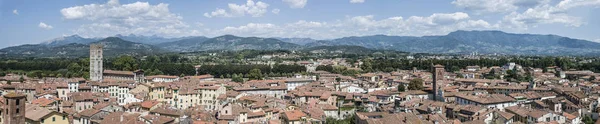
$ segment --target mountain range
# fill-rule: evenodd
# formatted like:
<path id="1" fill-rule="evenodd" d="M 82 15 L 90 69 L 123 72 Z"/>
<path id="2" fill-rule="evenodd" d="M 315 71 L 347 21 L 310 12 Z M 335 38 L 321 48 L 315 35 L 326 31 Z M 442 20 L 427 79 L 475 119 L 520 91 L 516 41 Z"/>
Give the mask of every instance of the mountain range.
<path id="1" fill-rule="evenodd" d="M 333 49 L 344 52 L 353 49 L 358 49 L 353 51 L 386 50 L 402 51 L 416 53 L 433 53 L 466 54 L 474 52 L 489 54 L 526 55 L 569 55 L 596 56 L 600 55 L 600 43 L 554 35 L 522 34 L 507 33 L 500 31 L 465 31 L 459 30 L 446 35 L 414 37 L 415 36 L 391 36 L 383 35 L 361 36 L 346 37 L 328 40 L 316 40 L 308 38 L 279 38 L 241 37 L 230 35 L 226 35 L 210 38 L 202 36 L 171 38 L 166 38 L 157 36 L 127 35 L 118 35 L 106 38 L 84 38 L 76 35 L 61 37 L 38 44 L 32 44 L 16 46 L 0 49 L 0 56 L 21 56 L 44 57 L 74 57 L 87 55 L 88 44 L 105 44 L 105 52 L 108 56 L 125 54 L 130 55 L 143 55 L 167 52 L 186 52 L 216 50 L 241 50 L 245 49 L 274 50 L 278 49 L 314 51 Z"/>

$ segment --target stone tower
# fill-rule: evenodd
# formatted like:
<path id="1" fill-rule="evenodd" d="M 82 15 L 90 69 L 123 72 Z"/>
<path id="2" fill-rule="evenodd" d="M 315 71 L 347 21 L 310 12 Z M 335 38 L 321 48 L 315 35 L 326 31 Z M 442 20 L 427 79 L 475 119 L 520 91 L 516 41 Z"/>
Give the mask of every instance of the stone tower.
<path id="1" fill-rule="evenodd" d="M 90 77 L 91 81 L 102 81 L 103 75 L 103 46 L 99 44 L 94 44 L 90 45 Z"/>
<path id="2" fill-rule="evenodd" d="M 6 104 L 4 107 L 4 113 L 2 113 L 5 120 L 4 121 L 5 124 L 25 124 L 25 114 L 26 110 L 25 106 L 26 102 L 26 95 L 19 93 L 12 92 L 5 95 L 4 96 L 4 97 Z"/>
<path id="3" fill-rule="evenodd" d="M 444 66 L 440 65 L 434 65 L 433 67 L 432 65 L 433 79 L 433 90 L 434 94 L 433 96 L 433 100 L 445 102 L 444 97 L 444 89 L 446 81 L 445 80 L 444 75 L 445 71 Z"/>

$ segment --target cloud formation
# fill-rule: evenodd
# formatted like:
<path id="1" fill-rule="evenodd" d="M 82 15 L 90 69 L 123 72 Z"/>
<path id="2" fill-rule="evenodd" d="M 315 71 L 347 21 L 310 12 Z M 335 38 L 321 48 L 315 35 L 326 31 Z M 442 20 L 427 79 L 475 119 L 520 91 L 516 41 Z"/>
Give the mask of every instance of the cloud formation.
<path id="1" fill-rule="evenodd" d="M 38 25 L 38 27 L 44 29 L 49 30 L 53 28 L 54 27 L 43 22 L 40 22 Z"/>
<path id="2" fill-rule="evenodd" d="M 537 6 L 541 4 L 546 4 L 551 1 L 549 0 L 455 0 L 451 3 L 458 7 L 466 10 L 471 11 L 477 14 L 496 13 L 508 13 L 516 11 L 520 8 L 525 8 Z"/>
<path id="3" fill-rule="evenodd" d="M 456 30 L 489 30 L 499 28 L 498 24 L 491 24 L 483 20 L 471 19 L 468 14 L 460 12 L 454 13 L 436 13 L 429 16 L 413 16 L 406 18 L 399 16 L 376 20 L 373 15 L 356 16 L 337 21 L 327 22 L 321 22 L 301 20 L 295 22 L 278 25 L 270 23 L 249 23 L 245 25 L 237 26 L 230 26 L 207 33 L 212 35 L 229 34 L 244 36 L 275 37 L 308 37 L 318 39 L 326 39 L 350 36 L 358 36 L 384 34 L 385 35 L 403 35 L 412 36 L 435 35 L 443 35 Z"/>
<path id="4" fill-rule="evenodd" d="M 350 3 L 364 3 L 366 1 L 364 0 L 350 0 Z"/>
<path id="5" fill-rule="evenodd" d="M 14 9 L 12 12 L 13 14 L 18 15 L 19 15 L 18 10 Z"/>
<path id="6" fill-rule="evenodd" d="M 567 12 L 572 9 L 582 7 L 600 7 L 600 0 L 563 0 L 554 5 L 547 3 L 538 5 L 532 8 L 529 8 L 522 12 L 513 12 L 505 16 L 502 21 L 513 26 L 526 29 L 531 26 L 535 26 L 539 24 L 562 24 L 566 26 L 574 27 L 578 27 L 586 23 L 580 17 L 574 16 L 569 15 Z"/>
<path id="7" fill-rule="evenodd" d="M 182 17 L 169 11 L 168 4 L 162 3 L 151 5 L 147 2 L 138 2 L 127 4 L 120 4 L 118 0 L 111 0 L 104 4 L 91 4 L 79 6 L 75 6 L 61 9 L 61 13 L 64 19 L 72 21 L 76 21 L 89 22 L 82 25 L 78 28 L 74 30 L 74 33 L 84 36 L 96 37 L 97 36 L 110 36 L 116 34 L 140 34 L 170 36 L 182 36 L 186 32 L 189 25 L 182 21 Z"/>
<path id="8" fill-rule="evenodd" d="M 246 4 L 242 4 L 240 5 L 232 3 L 229 3 L 228 6 L 229 11 L 228 11 L 224 9 L 217 8 L 216 10 L 209 13 L 208 12 L 203 14 L 204 16 L 209 18 L 216 17 L 242 17 L 246 15 L 247 14 L 251 15 L 253 17 L 260 17 L 264 15 L 267 11 L 269 4 L 265 3 L 261 1 L 255 2 L 252 0 L 247 0 Z"/>
<path id="9" fill-rule="evenodd" d="M 271 12 L 274 14 L 279 14 L 280 10 L 281 9 L 273 9 Z"/>
<path id="10" fill-rule="evenodd" d="M 289 5 L 290 8 L 304 8 L 306 6 L 307 2 L 307 0 L 281 0 L 284 2 Z"/>

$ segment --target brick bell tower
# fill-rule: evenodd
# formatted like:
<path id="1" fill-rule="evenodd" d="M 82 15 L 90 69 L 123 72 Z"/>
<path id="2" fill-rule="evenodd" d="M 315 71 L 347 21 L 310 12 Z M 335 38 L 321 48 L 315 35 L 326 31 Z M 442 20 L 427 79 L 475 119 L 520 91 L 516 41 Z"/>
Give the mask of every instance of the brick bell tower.
<path id="1" fill-rule="evenodd" d="M 25 124 L 25 115 L 26 107 L 25 109 L 26 99 L 26 95 L 19 93 L 12 92 L 3 96 L 5 100 L 6 104 L 4 108 L 4 113 L 2 113 L 5 120 L 4 121 L 5 124 Z"/>
<path id="2" fill-rule="evenodd" d="M 433 92 L 434 92 L 433 96 L 433 100 L 444 102 L 445 102 L 444 95 L 444 90 L 446 81 L 444 77 L 445 71 L 444 66 L 440 65 L 434 65 L 432 66 L 433 80 Z"/>

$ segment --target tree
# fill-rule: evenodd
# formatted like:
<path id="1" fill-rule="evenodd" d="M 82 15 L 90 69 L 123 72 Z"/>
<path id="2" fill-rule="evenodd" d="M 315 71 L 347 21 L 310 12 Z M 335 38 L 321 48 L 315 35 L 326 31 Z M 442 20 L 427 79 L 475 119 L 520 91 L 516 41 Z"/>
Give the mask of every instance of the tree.
<path id="1" fill-rule="evenodd" d="M 124 55 L 119 57 L 112 62 L 113 68 L 114 68 L 118 70 L 129 71 L 133 71 L 137 69 L 138 69 L 136 62 L 136 61 L 132 56 L 128 56 Z"/>
<path id="2" fill-rule="evenodd" d="M 596 79 L 596 77 L 594 76 L 592 76 L 588 79 L 591 81 L 597 80 Z"/>
<path id="3" fill-rule="evenodd" d="M 582 120 L 582 122 L 584 122 L 586 124 L 594 124 L 595 123 L 593 119 L 589 116 L 585 116 Z"/>
<path id="4" fill-rule="evenodd" d="M 370 72 L 373 71 L 373 60 L 369 59 L 365 59 L 364 58 L 363 63 L 361 67 L 362 70 L 366 72 Z"/>
<path id="5" fill-rule="evenodd" d="M 398 90 L 398 92 L 404 92 L 406 90 L 404 84 L 399 84 L 397 88 Z"/>
<path id="6" fill-rule="evenodd" d="M 263 76 L 263 74 L 262 74 L 260 69 L 255 68 L 255 69 L 250 70 L 250 73 L 249 71 L 248 76 L 249 80 L 262 80 Z"/>
<path id="7" fill-rule="evenodd" d="M 82 67 L 77 63 L 72 63 L 67 67 L 68 71 L 77 73 L 82 71 Z"/>
<path id="8" fill-rule="evenodd" d="M 239 82 L 240 83 L 244 81 L 243 78 L 235 74 L 234 73 L 232 80 L 234 82 Z"/>
<path id="9" fill-rule="evenodd" d="M 410 81 L 408 89 L 411 90 L 422 90 L 423 88 L 423 79 L 417 78 L 415 79 L 414 79 Z"/>
<path id="10" fill-rule="evenodd" d="M 547 73 L 548 72 L 548 68 L 546 67 L 544 67 L 542 71 L 543 73 Z"/>
<path id="11" fill-rule="evenodd" d="M 19 79 L 19 82 L 23 83 L 25 80 L 23 76 L 22 75 Z"/>

